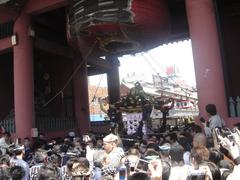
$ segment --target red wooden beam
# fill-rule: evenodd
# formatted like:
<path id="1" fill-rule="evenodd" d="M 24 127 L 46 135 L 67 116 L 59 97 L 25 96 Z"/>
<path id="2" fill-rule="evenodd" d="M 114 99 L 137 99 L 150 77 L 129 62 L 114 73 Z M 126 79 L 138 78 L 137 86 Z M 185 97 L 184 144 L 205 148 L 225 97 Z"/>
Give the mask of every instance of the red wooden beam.
<path id="1" fill-rule="evenodd" d="M 69 0 L 29 0 L 24 8 L 26 13 L 30 14 L 34 14 L 34 15 L 42 13 L 55 9 L 66 6 L 69 4 Z"/>
<path id="2" fill-rule="evenodd" d="M 92 53 L 87 59 L 87 64 L 91 65 L 93 67 L 97 67 L 95 68 L 101 69 L 105 71 L 106 71 L 112 68 L 112 66 L 110 62 L 108 61 L 93 55 Z"/>
<path id="3" fill-rule="evenodd" d="M 88 66 L 87 71 L 88 76 L 92 76 L 102 74 L 107 73 L 107 70 L 101 69 L 102 68 L 93 67 L 89 67 Z"/>
<path id="4" fill-rule="evenodd" d="M 69 47 L 61 45 L 57 43 L 47 40 L 41 38 L 35 37 L 34 40 L 34 47 L 43 51 L 60 56 L 67 57 L 65 58 L 73 59 L 73 55 L 72 51 Z"/>
<path id="5" fill-rule="evenodd" d="M 68 46 L 64 46 L 60 44 L 44 39 L 37 37 L 35 37 L 34 40 L 34 47 L 43 51 L 60 56 L 61 56 L 65 57 L 69 59 L 73 59 L 73 53 L 70 47 Z M 110 62 L 94 56 L 90 55 L 87 60 L 87 62 L 88 64 L 98 68 L 106 71 L 112 68 L 112 66 Z"/>
<path id="6" fill-rule="evenodd" d="M 1 24 L 7 22 L 11 20 L 14 20 L 18 15 L 19 14 L 15 11 L 13 9 L 2 6 L 0 6 L 0 22 Z"/>
<path id="7" fill-rule="evenodd" d="M 11 40 L 11 37 L 5 37 L 7 38 L 0 39 L 0 53 L 1 53 L 8 50 L 13 47 Z"/>

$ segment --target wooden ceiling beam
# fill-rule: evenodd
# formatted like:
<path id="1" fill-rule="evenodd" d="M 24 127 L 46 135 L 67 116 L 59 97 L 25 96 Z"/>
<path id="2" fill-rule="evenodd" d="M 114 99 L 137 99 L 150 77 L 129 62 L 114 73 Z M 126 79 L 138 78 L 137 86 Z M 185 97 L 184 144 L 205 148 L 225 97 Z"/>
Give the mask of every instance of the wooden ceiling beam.
<path id="1" fill-rule="evenodd" d="M 61 45 L 57 43 L 41 38 L 37 37 L 35 37 L 34 40 L 34 47 L 48 53 L 57 55 L 65 57 L 69 59 L 73 59 L 74 57 L 74 53 L 70 47 L 68 46 Z M 87 63 L 90 67 L 89 70 L 89 74 L 93 75 L 105 73 L 109 71 L 113 66 L 116 66 L 116 63 L 113 64 L 113 63 L 108 60 L 97 57 L 93 55 L 90 55 L 87 59 Z M 120 64 L 118 63 L 117 63 L 118 66 Z"/>
<path id="2" fill-rule="evenodd" d="M 108 70 L 111 69 L 112 66 L 110 62 L 101 58 L 92 56 L 90 56 L 87 60 L 87 64 L 92 65 L 90 66 L 96 67 L 102 69 Z"/>
<path id="3" fill-rule="evenodd" d="M 88 66 L 87 71 L 88 76 L 92 76 L 102 74 L 107 73 L 107 71 L 100 68 L 94 67 L 89 67 Z"/>
<path id="4" fill-rule="evenodd" d="M 60 56 L 61 56 L 65 57 L 69 59 L 73 59 L 74 57 L 72 50 L 67 46 L 64 46 L 54 42 L 44 39 L 37 37 L 35 37 L 34 42 L 34 47 L 43 51 Z"/>
<path id="5" fill-rule="evenodd" d="M 0 39 L 0 53 L 4 52 L 12 48 L 13 47 L 11 39 L 11 37 L 5 37 L 7 38 Z"/>
<path id="6" fill-rule="evenodd" d="M 3 6 L 0 6 L 0 24 L 2 24 L 12 20 L 16 19 L 18 15 L 18 12 L 13 10 L 12 8 Z"/>
<path id="7" fill-rule="evenodd" d="M 39 14 L 52 10 L 63 7 L 67 6 L 69 4 L 69 0 L 29 0 L 26 5 L 25 7 L 25 11 L 26 13 L 35 15 Z"/>

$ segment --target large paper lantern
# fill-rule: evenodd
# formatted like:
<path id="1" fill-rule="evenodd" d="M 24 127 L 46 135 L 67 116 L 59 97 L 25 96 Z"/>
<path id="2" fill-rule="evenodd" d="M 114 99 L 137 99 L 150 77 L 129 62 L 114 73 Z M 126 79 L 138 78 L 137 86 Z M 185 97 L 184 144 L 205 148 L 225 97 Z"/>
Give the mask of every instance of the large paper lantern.
<path id="1" fill-rule="evenodd" d="M 170 22 L 168 8 L 163 0 L 73 0 L 73 1 L 68 11 L 68 22 L 67 29 L 69 42 L 76 46 L 84 53 L 95 43 L 97 47 L 94 51 L 104 54 L 104 52 L 109 52 L 113 54 L 125 54 L 142 51 L 156 47 L 165 41 L 166 35 L 170 33 Z"/>

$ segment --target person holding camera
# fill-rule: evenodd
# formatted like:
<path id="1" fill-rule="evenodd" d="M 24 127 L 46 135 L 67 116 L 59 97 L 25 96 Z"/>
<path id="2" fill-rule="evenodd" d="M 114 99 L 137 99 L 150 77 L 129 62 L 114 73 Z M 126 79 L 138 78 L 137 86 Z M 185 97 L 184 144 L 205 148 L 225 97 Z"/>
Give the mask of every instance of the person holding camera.
<path id="1" fill-rule="evenodd" d="M 8 132 L 6 132 L 2 135 L 4 136 L 0 138 L 0 154 L 5 155 L 10 147 L 14 145 L 14 143 L 11 143 L 11 134 Z"/>
<path id="2" fill-rule="evenodd" d="M 208 114 L 209 118 L 208 122 L 206 122 L 206 120 L 202 117 L 201 116 L 200 120 L 202 123 L 203 124 L 205 133 L 207 137 L 211 137 L 212 135 L 212 129 L 216 128 L 218 128 L 216 127 L 221 128 L 225 126 L 225 122 L 221 116 L 217 113 L 217 109 L 215 105 L 213 104 L 210 104 L 206 105 L 205 109 Z"/>
<path id="3" fill-rule="evenodd" d="M 219 143 L 222 147 L 228 151 L 229 158 L 231 158 L 235 164 L 233 171 L 231 172 L 227 178 L 227 180 L 232 180 L 239 179 L 240 173 L 240 131 L 237 129 L 230 131 L 232 138 L 230 138 L 230 136 L 223 137 L 220 133 L 216 133 L 216 135 L 218 139 Z"/>
<path id="4" fill-rule="evenodd" d="M 121 164 L 121 159 L 126 155 L 121 147 L 118 147 L 118 140 L 119 142 L 118 136 L 117 136 L 113 134 L 109 134 L 103 138 L 103 148 L 108 155 L 110 162 L 110 166 L 117 168 L 119 168 Z"/>
<path id="5" fill-rule="evenodd" d="M 24 177 L 21 179 L 26 180 L 30 180 L 30 171 L 29 164 L 25 161 L 23 160 L 24 154 L 25 153 L 24 150 L 24 146 L 20 146 L 13 149 L 14 157 L 11 158 L 10 162 L 12 167 L 17 166 L 19 166 L 23 168 L 24 173 Z"/>

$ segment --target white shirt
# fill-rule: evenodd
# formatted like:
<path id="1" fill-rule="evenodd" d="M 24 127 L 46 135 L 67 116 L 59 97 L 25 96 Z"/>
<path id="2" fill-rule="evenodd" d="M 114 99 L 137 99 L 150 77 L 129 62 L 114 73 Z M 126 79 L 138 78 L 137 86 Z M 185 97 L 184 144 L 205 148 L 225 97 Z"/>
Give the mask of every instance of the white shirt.
<path id="1" fill-rule="evenodd" d="M 184 152 L 183 156 L 184 164 L 187 165 L 191 165 L 190 160 L 190 153 L 191 152 L 187 151 L 185 152 Z"/>
<path id="2" fill-rule="evenodd" d="M 193 167 L 188 165 L 183 165 L 185 166 L 176 166 L 171 168 L 171 173 L 169 177 L 169 180 L 186 180 L 188 176 L 190 170 L 194 168 Z"/>
<path id="3" fill-rule="evenodd" d="M 1 139 L 0 137 L 0 150 L 2 151 L 2 155 L 5 155 L 6 154 L 6 150 L 9 148 L 9 144 L 6 143 L 5 138 L 6 137 L 2 137 Z"/>
<path id="4" fill-rule="evenodd" d="M 86 159 L 89 161 L 90 165 L 90 172 L 92 170 L 93 166 L 93 155 L 95 151 L 96 150 L 92 149 L 88 144 L 86 147 Z"/>
<path id="5" fill-rule="evenodd" d="M 217 127 L 221 127 L 225 126 L 225 122 L 224 122 L 223 118 L 222 118 L 217 114 L 213 116 L 211 116 L 211 118 L 209 120 L 209 128 L 212 129 Z"/>
<path id="6" fill-rule="evenodd" d="M 209 122 L 209 127 L 204 127 L 205 134 L 207 137 L 211 137 L 212 135 L 212 131 L 211 133 L 212 129 L 213 129 L 217 127 L 221 127 L 225 126 L 225 122 L 224 122 L 223 118 L 222 118 L 217 114 L 215 115 L 210 117 Z"/>

